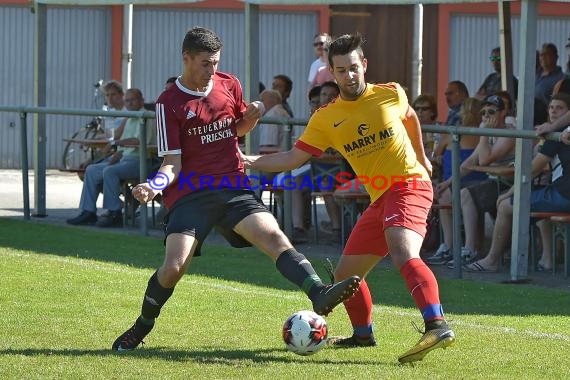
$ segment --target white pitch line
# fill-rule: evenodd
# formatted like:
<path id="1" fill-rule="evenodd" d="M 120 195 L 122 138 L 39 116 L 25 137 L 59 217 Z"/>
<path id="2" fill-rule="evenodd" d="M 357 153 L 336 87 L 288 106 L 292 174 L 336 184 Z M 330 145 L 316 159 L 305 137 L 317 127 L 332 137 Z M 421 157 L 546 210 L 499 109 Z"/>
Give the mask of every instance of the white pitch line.
<path id="1" fill-rule="evenodd" d="M 491 326 L 478 324 L 467 322 L 453 318 L 451 324 L 475 330 L 483 330 L 488 332 L 555 340 L 570 342 L 570 336 L 559 333 L 549 333 L 531 330 L 518 330 L 510 327 L 500 326 Z M 305 295 L 297 294 L 276 294 L 272 291 L 264 291 L 257 289 L 248 289 L 217 282 L 204 281 L 190 278 L 189 275 L 182 278 L 180 282 L 202 287 L 206 284 L 209 288 L 213 288 L 245 294 L 252 295 L 256 297 L 262 296 L 270 298 L 275 298 L 301 301 L 306 299 Z M 115 273 L 123 273 L 135 275 L 140 275 L 147 269 L 128 267 L 116 267 L 123 264 L 104 264 L 106 263 L 95 264 L 94 260 L 70 257 L 55 256 L 56 255 L 41 255 L 44 260 L 69 264 L 84 268 L 110 272 Z M 418 312 L 409 312 L 393 310 L 389 307 L 374 305 L 374 312 L 383 315 L 387 314 L 413 318 L 419 317 Z M 9 252 L 1 255 L 16 257 L 31 258 L 40 254 L 30 253 L 25 253 Z"/>

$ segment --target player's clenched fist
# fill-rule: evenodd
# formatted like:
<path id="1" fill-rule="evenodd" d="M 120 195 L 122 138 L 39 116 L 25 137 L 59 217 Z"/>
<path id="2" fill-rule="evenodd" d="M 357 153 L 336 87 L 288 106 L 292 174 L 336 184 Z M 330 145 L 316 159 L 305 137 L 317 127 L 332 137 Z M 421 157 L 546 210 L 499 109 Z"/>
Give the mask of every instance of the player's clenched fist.
<path id="1" fill-rule="evenodd" d="M 132 191 L 133 197 L 139 201 L 141 203 L 146 203 L 153 199 L 159 192 L 154 189 L 147 183 L 141 183 L 134 187 Z"/>

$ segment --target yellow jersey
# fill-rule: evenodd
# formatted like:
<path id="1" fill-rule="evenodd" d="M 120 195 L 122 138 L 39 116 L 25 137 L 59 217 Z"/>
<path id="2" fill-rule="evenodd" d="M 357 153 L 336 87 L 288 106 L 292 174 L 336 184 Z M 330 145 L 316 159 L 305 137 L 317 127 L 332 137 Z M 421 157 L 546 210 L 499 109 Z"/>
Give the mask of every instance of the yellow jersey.
<path id="1" fill-rule="evenodd" d="M 318 157 L 328 148 L 334 148 L 346 159 L 357 175 L 369 194 L 373 203 L 395 182 L 422 180 L 430 181 L 430 178 L 425 168 L 419 163 L 403 122 L 406 118 L 409 107 L 407 97 L 401 86 L 395 82 L 386 84 L 367 84 L 364 93 L 355 101 L 346 101 L 339 97 L 316 111 L 311 118 L 303 134 L 296 143 L 296 147 Z"/>

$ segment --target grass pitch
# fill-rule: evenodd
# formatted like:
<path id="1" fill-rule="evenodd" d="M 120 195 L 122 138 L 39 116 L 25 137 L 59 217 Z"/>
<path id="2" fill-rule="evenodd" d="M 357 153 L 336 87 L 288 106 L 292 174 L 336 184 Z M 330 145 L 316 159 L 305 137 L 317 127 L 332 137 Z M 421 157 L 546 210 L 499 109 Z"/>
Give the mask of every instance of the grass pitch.
<path id="1" fill-rule="evenodd" d="M 219 246 L 206 246 L 203 257 L 196 258 L 165 307 L 144 347 L 133 352 L 118 354 L 110 351 L 111 342 L 137 318 L 147 280 L 163 258 L 162 239 L 128 236 L 74 228 L 0 219 L 0 268 L 2 275 L 0 290 L 0 379 L 113 378 L 162 379 L 392 379 L 560 379 L 570 377 L 570 292 L 519 285 L 484 284 L 463 280 L 439 279 L 442 301 L 457 338 L 456 345 L 446 350 L 437 350 L 415 365 L 399 365 L 396 358 L 421 337 L 411 326 L 411 320 L 422 326 L 420 317 L 397 271 L 383 268 L 375 270 L 368 279 L 375 302 L 374 317 L 378 347 L 354 349 L 325 348 L 313 356 L 301 357 L 286 351 L 280 335 L 283 322 L 292 312 L 311 307 L 307 298 L 279 275 L 270 259 L 253 249 L 238 250 Z M 330 335 L 349 335 L 351 331 L 346 312 L 339 306 L 327 319 Z M 321 268 L 315 258 L 315 268 Z"/>

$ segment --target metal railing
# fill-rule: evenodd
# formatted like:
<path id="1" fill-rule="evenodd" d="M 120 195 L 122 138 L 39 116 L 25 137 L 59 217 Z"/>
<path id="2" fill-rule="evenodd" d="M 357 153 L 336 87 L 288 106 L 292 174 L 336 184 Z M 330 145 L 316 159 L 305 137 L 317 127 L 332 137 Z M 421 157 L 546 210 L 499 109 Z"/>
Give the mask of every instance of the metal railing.
<path id="1" fill-rule="evenodd" d="M 24 219 L 30 220 L 29 191 L 28 173 L 27 118 L 27 113 L 91 116 L 126 117 L 134 117 L 146 119 L 155 117 L 155 113 L 151 111 L 111 111 L 76 109 L 68 109 L 41 107 L 7 106 L 0 105 L 0 112 L 11 112 L 20 114 L 21 139 L 21 152 Z M 423 125 L 422 130 L 426 132 L 451 134 L 452 138 L 452 189 L 460 189 L 460 152 L 459 135 L 469 135 L 535 139 L 539 138 L 533 130 L 497 129 L 435 125 Z M 454 262 L 461 263 L 460 251 L 461 241 L 460 231 L 461 221 L 460 192 L 455 190 L 452 194 L 453 244 Z M 304 126 L 308 123 L 308 119 L 292 118 L 261 118 L 259 123 L 282 125 L 286 136 L 283 148 L 287 150 L 291 149 L 293 126 L 298 125 Z M 147 171 L 147 156 L 146 129 L 141 124 L 140 163 L 140 181 L 146 181 Z M 292 229 L 292 193 L 287 191 L 284 194 L 284 232 L 291 237 Z M 140 233 L 147 235 L 147 210 L 144 206 L 141 210 Z M 541 137 L 546 139 L 558 141 L 560 134 L 555 132 Z M 455 265 L 455 277 L 461 277 L 461 265 Z M 38 189 L 36 196 L 41 195 L 45 196 L 45 187 Z M 35 157 L 36 164 L 42 159 L 47 157 Z M 515 172 L 521 169 L 515 167 Z M 39 174 L 45 176 L 45 172 Z"/>
<path id="2" fill-rule="evenodd" d="M 143 120 L 140 127 L 140 142 L 139 146 L 140 162 L 139 176 L 141 181 L 145 181 L 147 174 L 147 157 L 148 153 L 145 119 L 154 118 L 156 113 L 149 111 L 110 111 L 83 109 L 68 109 L 43 107 L 11 106 L 0 106 L 0 112 L 7 112 L 18 113 L 20 116 L 20 121 L 21 137 L 20 142 L 21 146 L 20 153 L 21 157 L 23 196 L 23 211 L 25 220 L 30 220 L 29 182 L 28 177 L 29 173 L 27 131 L 27 117 L 28 113 L 39 114 L 69 115 L 88 116 L 140 118 Z M 36 186 L 37 190 L 35 194 L 36 200 L 35 205 L 38 205 L 40 199 L 45 199 L 46 188 L 45 187 L 45 171 L 40 171 L 34 179 L 41 186 Z M 147 235 L 148 231 L 147 218 L 147 208 L 142 206 L 140 228 L 141 234 Z M 37 164 L 42 160 L 46 161 L 46 157 L 41 157 L 35 156 L 35 168 L 46 166 Z M 37 135 L 35 143 L 39 143 Z"/>

